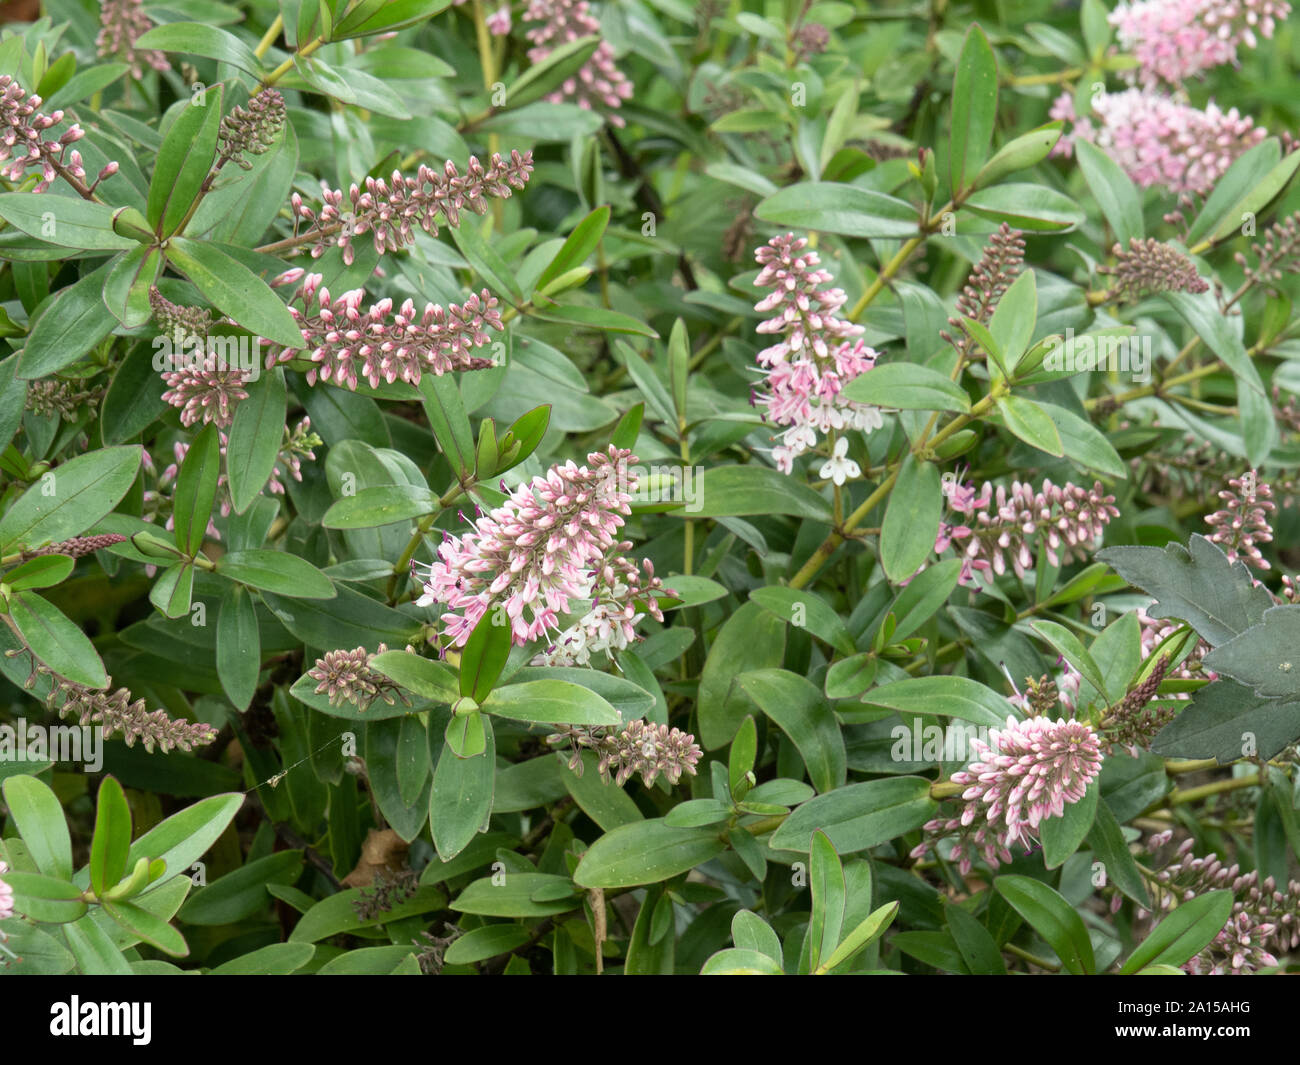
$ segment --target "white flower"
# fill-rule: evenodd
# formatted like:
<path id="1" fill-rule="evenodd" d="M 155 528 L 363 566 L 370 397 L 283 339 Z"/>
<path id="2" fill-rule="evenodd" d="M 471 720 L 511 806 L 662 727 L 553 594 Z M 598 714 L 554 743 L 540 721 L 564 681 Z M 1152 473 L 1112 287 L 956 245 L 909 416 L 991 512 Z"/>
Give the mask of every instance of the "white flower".
<path id="1" fill-rule="evenodd" d="M 858 464 L 854 460 L 847 458 L 848 442 L 847 438 L 841 437 L 836 441 L 832 457 L 821 467 L 820 476 L 824 479 L 832 479 L 837 486 L 842 486 L 848 478 L 857 478 L 861 476 L 861 470 Z"/>

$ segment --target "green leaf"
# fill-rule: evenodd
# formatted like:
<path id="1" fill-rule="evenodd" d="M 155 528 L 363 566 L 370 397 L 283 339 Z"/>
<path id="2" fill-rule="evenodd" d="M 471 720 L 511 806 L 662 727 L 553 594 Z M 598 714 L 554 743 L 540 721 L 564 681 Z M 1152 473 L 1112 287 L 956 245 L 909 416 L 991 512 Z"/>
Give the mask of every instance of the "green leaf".
<path id="1" fill-rule="evenodd" d="M 17 592 L 9 599 L 10 616 L 22 639 L 36 657 L 52 671 L 73 682 L 92 688 L 105 688 L 109 682 L 101 659 L 93 644 L 80 627 L 67 618 L 60 610 L 35 592 Z"/>
<path id="2" fill-rule="evenodd" d="M 996 222 L 1006 222 L 1013 227 L 1035 232 L 1066 232 L 1084 224 L 1085 215 L 1075 202 L 1064 194 L 1041 185 L 1021 183 L 1011 183 L 979 190 L 968 197 L 964 205 L 978 215 Z"/>
<path id="3" fill-rule="evenodd" d="M 530 65 L 506 90 L 506 107 L 517 109 L 542 98 L 580 70 L 587 62 L 600 44 L 599 35 L 588 35 L 568 42 L 550 52 L 543 61 Z"/>
<path id="4" fill-rule="evenodd" d="M 1082 919 L 1066 899 L 1048 885 L 1026 876 L 1003 875 L 995 878 L 994 887 L 1057 954 L 1064 968 L 1073 975 L 1094 973 L 1096 967 L 1092 945 Z"/>
<path id="5" fill-rule="evenodd" d="M 446 862 L 462 851 L 478 833 L 487 829 L 492 807 L 495 775 L 495 743 L 490 719 L 480 714 L 484 730 L 486 744 L 484 752 L 476 757 L 462 758 L 444 749 L 434 772 L 430 803 L 430 825 L 433 839 L 439 858 Z"/>
<path id="6" fill-rule="evenodd" d="M 256 276 L 249 268 L 214 244 L 196 241 L 185 237 L 174 237 L 167 243 L 168 260 L 191 281 L 218 310 L 255 335 L 287 348 L 300 349 L 304 343 L 303 334 L 285 305 L 265 281 Z M 259 380 L 264 380 L 273 374 L 264 372 Z"/>
<path id="7" fill-rule="evenodd" d="M 905 457 L 889 499 L 880 535 L 880 551 L 881 565 L 890 581 L 896 583 L 911 577 L 933 552 L 944 506 L 940 472 L 935 464 L 918 460 L 910 451 Z"/>
<path id="8" fill-rule="evenodd" d="M 1300 702 L 1259 696 L 1234 681 L 1221 679 L 1197 691 L 1187 707 L 1155 737 L 1150 748 L 1154 753 L 1177 758 L 1215 758 L 1223 765 L 1245 757 L 1273 758 L 1300 736 Z"/>
<path id="9" fill-rule="evenodd" d="M 1247 567 L 1242 561 L 1230 562 L 1220 548 L 1200 534 L 1192 534 L 1188 549 L 1174 542 L 1163 547 L 1125 546 L 1102 549 L 1095 557 L 1113 568 L 1124 579 L 1157 599 L 1147 610 L 1148 615 L 1156 619 L 1177 618 L 1187 622 L 1214 648 L 1264 621 L 1264 615 L 1275 603 L 1265 587 L 1255 585 Z"/>
<path id="10" fill-rule="evenodd" d="M 484 712 L 514 720 L 549 724 L 616 725 L 622 721 L 618 711 L 596 692 L 582 686 L 561 680 L 545 679 L 512 684 L 493 690 L 482 704 Z"/>
<path id="11" fill-rule="evenodd" d="M 699 508 L 685 515 L 694 518 L 732 516 L 785 514 L 828 523 L 832 517 L 830 504 L 822 496 L 791 478 L 770 467 L 756 465 L 716 467 L 706 469 L 698 475 L 696 493 Z"/>
<path id="12" fill-rule="evenodd" d="M 146 245 L 140 245 L 117 256 L 112 260 L 111 269 L 105 281 L 102 294 L 105 305 L 116 320 L 129 329 L 140 327 L 150 320 L 152 312 L 149 302 L 149 291 L 162 269 L 163 258 L 157 249 Z"/>
<path id="13" fill-rule="evenodd" d="M 1030 622 L 1030 627 L 1060 655 L 1066 659 L 1098 693 L 1104 697 L 1106 693 L 1105 681 L 1101 671 L 1092 657 L 1079 640 L 1072 632 L 1056 622 L 1040 620 Z"/>
<path id="14" fill-rule="evenodd" d="M 1134 974 L 1149 966 L 1156 965 L 1180 966 L 1204 949 L 1224 927 L 1232 913 L 1233 893 L 1227 890 L 1218 890 L 1199 895 L 1178 905 L 1149 932 L 1138 947 L 1123 964 L 1118 972 L 1123 975 Z"/>
<path id="15" fill-rule="evenodd" d="M 782 189 L 760 202 L 753 212 L 758 219 L 778 225 L 855 237 L 890 238 L 916 236 L 920 219 L 915 209 L 907 202 L 876 191 L 843 184 L 824 182 L 802 182 Z"/>
<path id="16" fill-rule="evenodd" d="M 388 651 L 377 655 L 370 662 L 370 668 L 423 698 L 450 705 L 456 701 L 458 694 L 457 675 L 445 663 L 434 661 L 406 651 Z"/>
<path id="17" fill-rule="evenodd" d="M 3 575 L 3 582 L 11 589 L 16 590 L 42 588 L 57 585 L 67 578 L 75 567 L 75 561 L 69 556 L 58 554 L 39 556 L 19 565 Z"/>
<path id="18" fill-rule="evenodd" d="M 261 598 L 292 634 L 310 646 L 318 648 L 354 648 L 362 645 L 373 651 L 380 642 L 401 647 L 416 639 L 421 625 L 417 620 L 344 585 L 338 585 L 335 600 L 294 599 L 284 598 L 264 591 Z"/>
<path id="19" fill-rule="evenodd" d="M 72 459 L 42 477 L 13 502 L 0 521 L 0 551 L 9 552 L 18 547 L 33 548 L 79 535 L 98 522 L 114 508 L 130 488 L 140 469 L 141 447 L 134 445 L 100 449 Z"/>
<path id="20" fill-rule="evenodd" d="M 889 611 L 895 619 L 895 626 L 891 639 L 895 643 L 906 638 L 929 620 L 949 598 L 959 581 L 962 563 L 960 558 L 949 558 L 928 566 L 902 589 Z"/>
<path id="21" fill-rule="evenodd" d="M 625 825 L 605 834 L 586 851 L 572 876 L 579 886 L 591 888 L 618 888 L 657 883 L 686 872 L 722 853 L 727 848 L 715 828 L 674 828 L 657 818 Z"/>
<path id="22" fill-rule="evenodd" d="M 735 683 L 793 742 L 803 759 L 814 787 L 822 794 L 844 785 L 847 771 L 844 743 L 838 722 L 821 692 L 810 681 L 798 674 L 779 669 L 766 669 L 743 673 L 736 677 Z"/>
<path id="23" fill-rule="evenodd" d="M 150 601 L 167 618 L 179 618 L 188 614 L 192 604 L 194 566 L 186 560 L 172 565 L 161 574 L 150 592 Z"/>
<path id="24" fill-rule="evenodd" d="M 985 926 L 959 905 L 950 903 L 945 908 L 948 927 L 971 973 L 985 975 L 1006 975 L 1006 969 L 996 942 Z"/>
<path id="25" fill-rule="evenodd" d="M 1011 705 L 1002 697 L 984 685 L 965 677 L 938 675 L 895 681 L 871 690 L 862 700 L 869 706 L 887 708 L 906 714 L 915 714 L 947 716 L 994 728 L 1005 728 L 1008 716 L 1014 716 Z"/>
<path id="26" fill-rule="evenodd" d="M 482 704 L 490 695 L 506 664 L 512 644 L 512 628 L 508 621 L 497 625 L 497 611 L 502 607 L 489 607 L 474 628 L 461 653 L 459 683 L 461 696 L 469 697 Z"/>
<path id="27" fill-rule="evenodd" d="M 659 334 L 638 318 L 612 310 L 580 304 L 559 304 L 535 296 L 537 307 L 531 314 L 538 319 L 611 333 L 617 333 L 657 338 Z"/>
<path id="28" fill-rule="evenodd" d="M 769 842 L 771 849 L 808 852 L 814 830 L 826 832 L 837 853 L 843 855 L 862 851 L 920 827 L 930 818 L 938 804 L 929 796 L 930 782 L 920 777 L 900 776 L 851 784 L 817 796 L 797 807 L 774 833 Z"/>
<path id="29" fill-rule="evenodd" d="M 808 631 L 845 654 L 852 655 L 856 649 L 852 636 L 837 612 L 819 596 L 809 591 L 781 586 L 758 588 L 750 593 L 750 598 L 781 619 Z"/>
<path id="30" fill-rule="evenodd" d="M 263 372 L 257 381 L 247 386 L 248 396 L 236 407 L 227 445 L 226 464 L 232 503 L 236 513 L 244 514 L 259 495 L 273 472 L 283 440 L 287 407 L 287 392 L 283 370 L 277 367 L 272 370 Z"/>
<path id="31" fill-rule="evenodd" d="M 105 912 L 119 925 L 128 931 L 134 939 L 142 941 L 173 957 L 186 957 L 189 953 L 189 949 L 182 935 L 165 921 L 140 906 L 128 901 L 105 901 L 101 904 Z"/>
<path id="32" fill-rule="evenodd" d="M 529 929 L 515 924 L 495 924 L 473 929 L 457 939 L 447 949 L 444 960 L 447 964 L 471 964 L 509 953 L 531 941 L 532 935 Z"/>
<path id="33" fill-rule="evenodd" d="M 1248 193 L 1231 208 L 1207 238 L 1212 244 L 1241 233 L 1244 219 L 1264 212 L 1289 184 L 1300 164 L 1300 151 L 1293 151 L 1286 156 L 1261 179 L 1257 179 Z"/>
<path id="34" fill-rule="evenodd" d="M 254 52 L 235 35 L 218 27 L 198 22 L 176 22 L 154 27 L 135 41 L 135 48 L 142 50 L 152 49 L 204 57 L 228 63 L 250 74 L 261 77 L 263 73 L 261 64 Z"/>
<path id="35" fill-rule="evenodd" d="M 207 972 L 211 976 L 289 975 L 300 969 L 313 958 L 316 948 L 312 944 L 294 943 L 274 943 L 226 961 Z"/>
<path id="36" fill-rule="evenodd" d="M 1075 146 L 1080 169 L 1104 217 L 1114 232 L 1116 240 L 1123 250 L 1128 250 L 1132 240 L 1141 240 L 1145 234 L 1141 202 L 1137 189 L 1129 177 L 1112 158 L 1089 142 L 1079 139 Z"/>
<path id="37" fill-rule="evenodd" d="M 809 880 L 811 907 L 807 938 L 809 946 L 809 970 L 816 970 L 824 957 L 829 958 L 839 941 L 844 917 L 847 890 L 842 863 L 825 833 L 816 830 L 811 837 Z"/>
<path id="38" fill-rule="evenodd" d="M 1009 174 L 1034 166 L 1048 156 L 1062 135 L 1063 121 L 1053 121 L 1012 139 L 996 152 L 975 177 L 974 185 L 978 188 L 993 185 Z"/>
<path id="39" fill-rule="evenodd" d="M 1099 797 L 1092 826 L 1086 838 L 1097 859 L 1103 863 L 1108 879 L 1127 896 L 1146 909 L 1151 909 L 1151 900 L 1143 877 L 1129 849 L 1122 830 L 1119 824 L 1105 799 Z"/>
<path id="40" fill-rule="evenodd" d="M 1256 695 L 1292 699 L 1300 697 L 1300 673 L 1292 659 L 1300 660 L 1295 653 L 1300 626 L 1300 605 L 1284 605 L 1265 610 L 1262 623 L 1214 648 L 1203 660 L 1206 669 L 1232 678 L 1253 690 Z"/>
<path id="41" fill-rule="evenodd" d="M 954 197 L 969 188 L 988 157 L 997 112 L 998 78 L 997 60 L 983 29 L 977 24 L 972 24 L 967 32 L 955 71 L 952 100 L 950 167 L 951 189 Z"/>
<path id="42" fill-rule="evenodd" d="M 1108 477 L 1126 479 L 1128 474 L 1127 466 L 1103 433 L 1088 421 L 1063 407 L 1040 400 L 1037 404 L 1040 410 L 1046 412 L 1056 427 L 1061 441 L 1064 454 L 1079 466 L 1094 470 Z"/>
<path id="43" fill-rule="evenodd" d="M 432 431 L 443 453 L 459 477 L 474 471 L 475 457 L 474 437 L 459 388 L 453 375 L 436 376 L 432 374 L 423 374 L 418 387 L 423 396 L 423 406 Z"/>
<path id="44" fill-rule="evenodd" d="M 727 948 L 712 955 L 703 965 L 700 975 L 783 975 L 783 970 L 779 962 L 766 954 L 753 949 Z"/>
<path id="45" fill-rule="evenodd" d="M 699 681 L 697 708 L 700 744 L 707 750 L 713 750 L 730 742 L 749 711 L 742 700 L 728 698 L 738 673 L 781 665 L 785 649 L 786 625 L 756 603 L 746 602 L 726 619 L 709 650 Z"/>
<path id="46" fill-rule="evenodd" d="M 1061 457 L 1065 454 L 1060 434 L 1050 414 L 1037 403 L 1021 396 L 1005 395 L 996 399 L 996 406 L 1007 428 L 1016 436 L 1033 447 L 1056 457 Z"/>
<path id="47" fill-rule="evenodd" d="M 1262 465 L 1277 440 L 1277 428 L 1272 405 L 1256 367 L 1238 335 L 1234 332 L 1227 319 L 1219 309 L 1216 297 L 1210 292 L 1195 294 L 1184 292 L 1161 293 L 1161 298 L 1178 312 L 1195 333 L 1229 369 L 1237 379 L 1237 396 L 1248 461 L 1255 466 Z"/>
<path id="48" fill-rule="evenodd" d="M 754 766 L 757 750 L 757 733 L 753 716 L 747 716 L 742 724 L 731 745 L 728 758 L 728 776 L 730 793 L 734 796 Z"/>
<path id="49" fill-rule="evenodd" d="M 881 364 L 849 381 L 841 393 L 848 399 L 881 407 L 903 410 L 929 410 L 968 413 L 971 405 L 968 394 L 946 375 L 926 366 L 902 362 Z"/>
<path id="50" fill-rule="evenodd" d="M 356 37 L 363 37 L 385 32 L 391 32 L 417 25 L 448 8 L 452 0 L 365 0 L 352 6 L 333 28 L 330 39 L 336 41 Z"/>
<path id="51" fill-rule="evenodd" d="M 228 553 L 220 558 L 215 565 L 215 573 L 246 586 L 294 598 L 317 599 L 333 599 L 336 595 L 336 589 L 328 577 L 309 562 L 287 552 L 263 549 L 254 549 Z"/>
<path id="52" fill-rule="evenodd" d="M 450 905 L 450 909 L 463 913 L 512 918 L 544 917 L 566 913 L 579 908 L 582 902 L 572 890 L 572 883 L 567 876 L 537 873 L 506 872 L 504 877 L 487 877 L 470 883 Z M 571 894 L 562 893 L 567 889 Z"/>
<path id="53" fill-rule="evenodd" d="M 11 192 L 0 194 L 0 217 L 18 230 L 48 243 L 68 248 L 108 251 L 132 249 L 138 246 L 137 241 L 117 234 L 112 226 L 116 210 L 107 205 L 78 198 L 38 193 Z"/>
<path id="54" fill-rule="evenodd" d="M 260 630 L 252 599 L 244 587 L 236 585 L 229 588 L 223 596 L 218 614 L 215 649 L 217 670 L 223 690 L 234 706 L 241 711 L 248 709 L 256 689 L 261 667 L 261 653 Z"/>
<path id="55" fill-rule="evenodd" d="M 5 873 L 5 882 L 13 890 L 16 911 L 36 922 L 65 924 L 79 920 L 87 911 L 87 905 L 81 898 L 82 890 L 64 878 L 11 870 Z"/>
<path id="56" fill-rule="evenodd" d="M 1086 790 L 1083 799 L 1066 805 L 1062 817 L 1047 817 L 1039 824 L 1039 832 L 1043 845 L 1046 868 L 1050 870 L 1058 868 L 1077 850 L 1092 829 L 1100 795 L 1100 785 L 1095 781 Z"/>
<path id="57" fill-rule="evenodd" d="M 104 302 L 103 291 L 113 265 L 110 261 L 71 285 L 62 289 L 46 303 L 19 353 L 15 376 L 23 380 L 37 380 L 50 375 L 79 360 L 109 336 L 118 323 Z"/>
<path id="58" fill-rule="evenodd" d="M 96 820 L 91 845 L 89 869 L 90 883 L 96 894 L 101 896 L 122 879 L 127 870 L 126 859 L 130 848 L 132 829 L 132 816 L 121 786 L 112 776 L 106 776 L 100 786 L 97 798 Z"/>
<path id="59" fill-rule="evenodd" d="M 601 778 L 596 755 L 591 751 L 581 751 L 582 773 L 575 772 L 561 764 L 562 781 L 565 789 L 583 812 L 604 831 L 611 831 L 623 825 L 643 821 L 644 817 L 634 800 L 621 788 Z"/>
<path id="60" fill-rule="evenodd" d="M 7 778 L 2 785 L 3 796 L 11 818 L 37 868 L 46 876 L 66 880 L 71 878 L 73 870 L 71 839 L 61 804 L 51 788 L 33 776 L 19 775 Z"/>
<path id="61" fill-rule="evenodd" d="M 1185 241 L 1188 248 L 1198 245 L 1207 234 L 1230 223 L 1234 226 L 1241 224 L 1242 219 L 1235 209 L 1237 204 L 1243 201 L 1260 180 L 1260 175 L 1274 170 L 1281 158 L 1280 142 L 1271 136 L 1242 153 L 1215 183 L 1200 212 L 1189 228 Z"/>
<path id="62" fill-rule="evenodd" d="M 1033 335 L 1037 319 L 1038 303 L 1035 275 L 1034 270 L 1024 270 L 1000 298 L 988 324 L 988 332 L 998 341 L 1007 366 L 1014 366 L 1028 347 Z"/>
<path id="63" fill-rule="evenodd" d="M 171 125 L 158 152 L 147 204 L 147 222 L 161 237 L 171 236 L 186 217 L 210 171 L 215 158 L 224 97 L 224 86 L 218 85 L 206 89 L 183 104 L 176 119 Z"/>
<path id="64" fill-rule="evenodd" d="M 408 120 L 412 117 L 399 95 L 390 88 L 386 82 L 354 66 L 341 69 L 326 63 L 317 56 L 308 57 L 298 54 L 293 57 L 294 68 L 303 83 L 313 90 L 345 104 L 349 104 L 392 118 Z"/>
<path id="65" fill-rule="evenodd" d="M 599 207 L 586 216 L 574 229 L 534 285 L 534 290 L 545 290 L 547 285 L 569 271 L 580 266 L 592 255 L 599 244 L 610 219 L 611 209 L 608 205 Z"/>
<path id="66" fill-rule="evenodd" d="M 892 901 L 878 908 L 860 922 L 840 943 L 823 964 L 816 968 L 815 973 L 827 973 L 847 963 L 861 950 L 878 938 L 891 924 L 898 911 L 900 905 L 899 901 Z"/>
<path id="67" fill-rule="evenodd" d="M 441 508 L 439 497 L 428 489 L 412 485 L 382 485 L 359 489 L 356 494 L 336 500 L 321 518 L 322 527 L 333 529 L 357 529 L 372 528 L 402 522 L 438 512 Z"/>
<path id="68" fill-rule="evenodd" d="M 243 793 L 230 793 L 205 798 L 161 822 L 132 844 L 126 863 L 132 867 L 142 856 L 165 862 L 165 871 L 155 883 L 151 892 L 177 876 L 188 872 L 193 863 L 203 856 L 231 822 L 245 800 Z"/>
<path id="69" fill-rule="evenodd" d="M 195 437 L 180 466 L 176 482 L 173 507 L 175 540 L 178 548 L 188 556 L 193 557 L 202 545 L 215 501 L 220 473 L 220 440 L 216 424 L 210 422 L 203 427 Z"/>

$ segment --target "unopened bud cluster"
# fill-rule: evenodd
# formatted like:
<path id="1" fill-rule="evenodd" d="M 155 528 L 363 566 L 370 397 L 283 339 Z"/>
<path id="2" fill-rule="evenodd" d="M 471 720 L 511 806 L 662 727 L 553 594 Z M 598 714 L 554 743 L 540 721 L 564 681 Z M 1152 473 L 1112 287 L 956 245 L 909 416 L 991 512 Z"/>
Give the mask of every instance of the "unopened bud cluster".
<path id="1" fill-rule="evenodd" d="M 1131 238 L 1128 250 L 1116 243 L 1111 252 L 1116 258 L 1115 266 L 1098 266 L 1098 273 L 1111 276 L 1115 279 L 1109 291 L 1113 299 L 1134 301 L 1153 294 L 1170 291 L 1198 293 L 1209 290 L 1209 284 L 1199 276 L 1192 261 L 1172 246 L 1150 238 L 1143 240 Z"/>
<path id="2" fill-rule="evenodd" d="M 703 751 L 694 741 L 694 736 L 667 725 L 635 720 L 621 726 L 562 726 L 560 730 L 548 737 L 548 743 L 558 747 L 568 742 L 571 749 L 568 767 L 580 776 L 583 772 L 582 749 L 591 749 L 598 758 L 597 769 L 603 780 L 621 785 L 635 774 L 640 774 L 646 786 L 652 785 L 661 773 L 671 785 L 676 785 L 683 774 L 694 775 Z"/>
<path id="3" fill-rule="evenodd" d="M 398 686 L 386 676 L 371 668 L 370 663 L 375 656 L 388 650 L 385 644 L 380 643 L 376 652 L 368 652 L 364 646 L 348 651 L 340 650 L 330 651 L 322 658 L 317 659 L 313 668 L 307 671 L 307 676 L 318 682 L 315 693 L 327 695 L 331 705 L 336 707 L 350 702 L 360 711 L 365 711 L 376 698 L 380 699 L 389 705 L 395 705 L 397 696 L 408 702 Z"/>
<path id="4" fill-rule="evenodd" d="M 260 155 L 268 151 L 283 128 L 286 120 L 286 112 L 283 98 L 277 90 L 267 87 L 250 98 L 247 108 L 237 106 L 222 119 L 219 133 L 220 157 L 232 161 L 245 170 L 251 169 L 253 164 L 245 157 Z"/>
<path id="5" fill-rule="evenodd" d="M 295 218 L 308 223 L 307 238 L 316 238 L 310 254 L 316 259 L 332 246 L 341 246 L 345 264 L 352 264 L 355 254 L 351 238 L 370 232 L 377 253 L 400 250 L 414 241 L 414 229 L 417 225 L 432 236 L 438 235 L 437 217 L 441 216 L 452 228 L 459 225 L 461 211 L 467 209 L 479 214 L 487 212 L 487 197 L 507 198 L 525 185 L 532 170 L 532 153 L 513 151 L 508 161 L 495 153 L 487 167 L 471 155 L 466 174 L 462 176 L 453 162 L 447 160 L 442 172 L 421 164 L 414 178 L 394 171 L 389 181 L 367 177 L 364 190 L 354 183 L 349 189 L 346 206 L 343 191 L 322 186 L 322 207 L 318 212 L 309 207 L 296 192 L 290 200 Z"/>

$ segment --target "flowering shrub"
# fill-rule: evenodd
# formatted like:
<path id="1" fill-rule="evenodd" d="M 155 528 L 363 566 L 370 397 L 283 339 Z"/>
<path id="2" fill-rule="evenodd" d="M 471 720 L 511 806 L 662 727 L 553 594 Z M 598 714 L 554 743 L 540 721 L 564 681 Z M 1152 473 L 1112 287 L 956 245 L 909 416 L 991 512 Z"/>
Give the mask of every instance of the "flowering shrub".
<path id="1" fill-rule="evenodd" d="M 1300 398 L 1300 203 L 1290 4 L 1276 0 L 1191 0 L 967 5 L 547 0 L 355 0 L 152 3 L 49 0 L 39 22 L 6 25 L 0 38 L 0 962 L 7 973 L 1271 973 L 1299 963 L 1300 644 Z"/>

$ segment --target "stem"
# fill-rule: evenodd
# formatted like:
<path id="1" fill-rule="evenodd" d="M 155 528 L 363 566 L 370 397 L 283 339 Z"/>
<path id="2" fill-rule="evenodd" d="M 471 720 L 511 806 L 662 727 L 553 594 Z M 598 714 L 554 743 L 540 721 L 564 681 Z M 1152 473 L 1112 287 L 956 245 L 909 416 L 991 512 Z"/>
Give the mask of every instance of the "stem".
<path id="1" fill-rule="evenodd" d="M 1260 773 L 1256 773 L 1249 776 L 1229 778 L 1192 788 L 1176 791 L 1169 796 L 1167 802 L 1170 806 L 1187 804 L 1215 795 L 1243 788 L 1256 786 L 1261 783 Z"/>
<path id="2" fill-rule="evenodd" d="M 260 59 L 263 58 L 274 42 L 278 38 L 284 27 L 283 16 L 278 14 L 254 50 L 254 54 Z"/>

